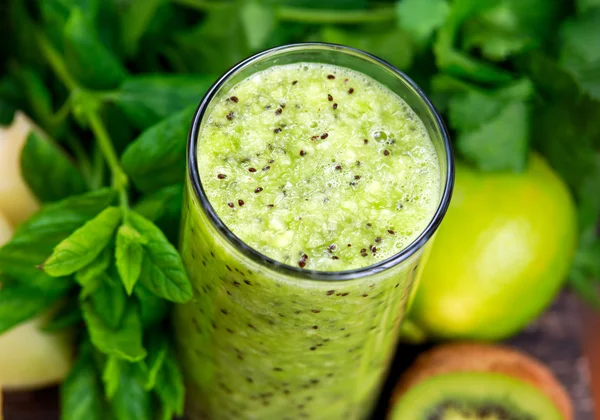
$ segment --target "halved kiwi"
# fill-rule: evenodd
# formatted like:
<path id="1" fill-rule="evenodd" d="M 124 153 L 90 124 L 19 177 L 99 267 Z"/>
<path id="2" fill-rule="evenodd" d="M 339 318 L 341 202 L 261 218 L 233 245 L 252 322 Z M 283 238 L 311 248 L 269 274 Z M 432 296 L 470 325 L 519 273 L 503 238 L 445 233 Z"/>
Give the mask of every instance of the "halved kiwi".
<path id="1" fill-rule="evenodd" d="M 572 406 L 567 393 L 546 367 L 534 359 L 514 350 L 500 346 L 481 344 L 460 343 L 443 345 L 423 354 L 403 376 L 395 389 L 388 418 L 392 420 L 572 420 Z"/>

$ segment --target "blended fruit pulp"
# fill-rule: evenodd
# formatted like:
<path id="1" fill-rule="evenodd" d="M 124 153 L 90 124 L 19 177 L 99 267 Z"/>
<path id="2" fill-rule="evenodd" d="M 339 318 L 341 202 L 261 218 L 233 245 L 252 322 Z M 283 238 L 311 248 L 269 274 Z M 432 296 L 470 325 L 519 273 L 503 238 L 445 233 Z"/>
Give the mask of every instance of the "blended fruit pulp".
<path id="1" fill-rule="evenodd" d="M 250 76 L 214 99 L 214 105 L 202 125 L 198 140 L 198 167 L 203 189 L 214 211 L 232 233 L 261 254 L 279 262 L 305 270 L 342 271 L 366 267 L 391 257 L 413 242 L 431 220 L 440 199 L 440 171 L 436 151 L 422 122 L 400 97 L 376 81 L 356 71 L 332 65 L 300 63 L 269 68 Z M 188 385 L 188 410 L 192 418 L 224 419 L 229 418 L 275 419 L 298 418 L 347 419 L 363 418 L 371 408 L 393 352 L 420 251 L 402 263 L 349 280 L 317 281 L 285 274 L 240 252 L 219 233 L 205 214 L 188 181 L 180 248 L 195 291 L 194 301 L 176 308 L 174 321 L 179 352 Z"/>

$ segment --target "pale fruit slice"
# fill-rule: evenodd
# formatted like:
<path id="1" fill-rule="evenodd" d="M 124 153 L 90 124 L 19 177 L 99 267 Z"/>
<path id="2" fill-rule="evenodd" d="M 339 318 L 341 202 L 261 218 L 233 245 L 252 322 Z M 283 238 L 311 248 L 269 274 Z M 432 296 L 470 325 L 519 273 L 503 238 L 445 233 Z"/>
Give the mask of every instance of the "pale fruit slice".
<path id="1" fill-rule="evenodd" d="M 4 214 L 9 221 L 15 226 L 29 217 L 32 213 L 38 209 L 39 204 L 34 196 L 21 176 L 20 155 L 28 135 L 33 130 L 37 130 L 36 126 L 26 115 L 21 112 L 17 112 L 11 125 L 6 127 L 0 127 L 0 212 Z"/>
<path id="2" fill-rule="evenodd" d="M 49 317 L 49 312 L 20 325 L 0 335 L 0 384 L 3 389 L 27 389 L 41 387 L 60 382 L 67 374 L 71 366 L 73 346 L 71 334 L 67 332 L 53 333 L 45 333 L 39 330 Z M 0 246 L 7 242 L 12 234 L 12 228 L 5 216 L 0 212 Z"/>
<path id="3" fill-rule="evenodd" d="M 0 247 L 1 247 L 10 240 L 11 236 L 12 236 L 13 230 L 12 226 L 6 217 L 1 212 L 0 214 Z"/>
<path id="4" fill-rule="evenodd" d="M 31 320 L 12 329 L 0 336 L 0 384 L 4 390 L 26 389 L 39 388 L 58 383 L 66 376 L 70 369 L 72 361 L 72 338 L 70 332 L 50 333 L 45 333 L 40 330 L 43 326 L 48 316 L 47 314 Z"/>

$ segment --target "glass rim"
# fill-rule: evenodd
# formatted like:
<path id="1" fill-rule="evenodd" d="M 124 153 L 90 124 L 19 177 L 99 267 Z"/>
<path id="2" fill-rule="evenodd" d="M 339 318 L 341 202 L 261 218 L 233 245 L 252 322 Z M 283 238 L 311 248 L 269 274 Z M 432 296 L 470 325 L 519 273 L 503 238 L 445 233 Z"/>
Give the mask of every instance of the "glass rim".
<path id="1" fill-rule="evenodd" d="M 364 51 L 343 45 L 318 42 L 309 42 L 282 45 L 259 52 L 239 62 L 217 79 L 203 97 L 194 114 L 188 136 L 187 155 L 188 173 L 195 195 L 208 219 L 221 235 L 237 250 L 256 263 L 290 276 L 308 280 L 337 281 L 359 279 L 395 267 L 413 255 L 424 246 L 437 230 L 449 206 L 454 183 L 454 161 L 450 138 L 443 120 L 434 106 L 419 86 L 407 75 L 386 61 Z M 229 79 L 241 70 L 265 57 L 282 52 L 305 49 L 310 47 L 329 48 L 338 51 L 364 57 L 390 70 L 409 85 L 432 114 L 435 124 L 440 131 L 446 156 L 447 175 L 438 207 L 425 228 L 410 244 L 395 254 L 374 264 L 354 269 L 338 271 L 325 271 L 305 269 L 280 262 L 250 247 L 229 229 L 220 218 L 212 206 L 203 188 L 198 167 L 197 154 L 198 138 L 205 112 L 218 91 Z"/>

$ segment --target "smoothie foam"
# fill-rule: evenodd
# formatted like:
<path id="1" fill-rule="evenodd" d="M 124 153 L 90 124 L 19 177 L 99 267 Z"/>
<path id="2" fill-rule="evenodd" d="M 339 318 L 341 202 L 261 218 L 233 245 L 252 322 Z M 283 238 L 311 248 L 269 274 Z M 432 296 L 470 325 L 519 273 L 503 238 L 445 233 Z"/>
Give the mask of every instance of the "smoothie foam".
<path id="1" fill-rule="evenodd" d="M 398 253 L 420 234 L 430 220 L 438 203 L 440 184 L 439 166 L 435 150 L 421 121 L 401 98 L 377 82 L 358 72 L 329 65 L 300 63 L 273 67 L 253 75 L 230 90 L 216 105 L 200 133 L 198 159 L 202 183 L 213 208 L 231 231 L 252 248 L 280 262 L 309 269 L 339 271 L 367 266 Z"/>

